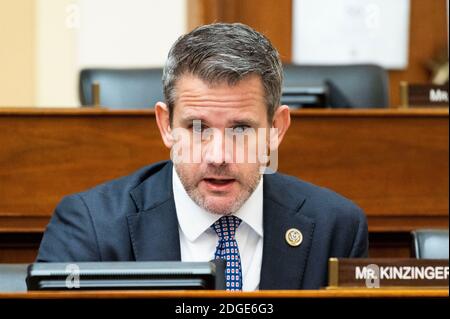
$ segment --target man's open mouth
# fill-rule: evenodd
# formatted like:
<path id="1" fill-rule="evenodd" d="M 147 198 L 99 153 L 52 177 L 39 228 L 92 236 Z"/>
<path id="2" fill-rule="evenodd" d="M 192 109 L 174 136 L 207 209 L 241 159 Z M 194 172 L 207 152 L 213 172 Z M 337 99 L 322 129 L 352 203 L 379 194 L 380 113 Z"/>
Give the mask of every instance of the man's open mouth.
<path id="1" fill-rule="evenodd" d="M 230 184 L 236 180 L 232 179 L 221 179 L 211 178 L 208 178 L 204 179 L 206 182 L 214 185 L 225 185 Z"/>
<path id="2" fill-rule="evenodd" d="M 219 192 L 226 192 L 231 191 L 232 188 L 237 180 L 230 177 L 214 177 L 216 176 L 212 177 L 204 178 L 203 180 L 206 185 L 206 186 L 210 191 Z"/>

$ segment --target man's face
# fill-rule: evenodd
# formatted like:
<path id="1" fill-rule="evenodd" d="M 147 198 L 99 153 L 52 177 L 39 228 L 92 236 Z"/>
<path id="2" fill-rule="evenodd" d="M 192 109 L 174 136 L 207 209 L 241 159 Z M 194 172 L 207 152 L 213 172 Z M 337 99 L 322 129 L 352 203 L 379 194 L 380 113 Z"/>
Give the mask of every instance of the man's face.
<path id="1" fill-rule="evenodd" d="M 253 145 L 252 139 L 257 137 L 259 127 L 269 129 L 263 84 L 258 76 L 250 76 L 231 86 L 226 83 L 210 86 L 195 76 L 185 75 L 178 80 L 176 86 L 176 98 L 173 116 L 172 130 L 179 128 L 186 129 L 185 134 L 192 136 L 196 134 L 214 131 L 210 138 L 201 141 L 193 142 L 188 145 L 190 149 L 201 146 L 200 160 L 196 163 L 190 160 L 175 164 L 175 168 L 187 193 L 197 204 L 212 213 L 223 215 L 234 213 L 245 203 L 257 186 L 261 177 L 259 170 L 261 165 L 256 155 L 256 161 L 248 159 L 251 152 L 257 153 L 257 149 Z M 243 144 L 235 143 L 236 139 L 226 134 L 233 128 L 235 135 L 244 134 L 248 131 L 254 131 L 257 135 L 247 135 Z M 236 157 L 239 152 L 244 155 L 244 161 L 237 161 Z M 193 125 L 194 121 L 201 121 L 201 126 Z"/>

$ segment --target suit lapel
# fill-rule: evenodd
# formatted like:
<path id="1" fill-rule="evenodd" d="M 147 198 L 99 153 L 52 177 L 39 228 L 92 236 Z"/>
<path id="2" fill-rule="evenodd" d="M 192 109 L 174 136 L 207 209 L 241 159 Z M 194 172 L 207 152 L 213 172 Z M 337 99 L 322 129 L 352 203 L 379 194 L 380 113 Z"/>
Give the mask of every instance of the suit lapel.
<path id="1" fill-rule="evenodd" d="M 136 261 L 177 261 L 181 260 L 178 224 L 172 188 L 172 165 L 169 161 L 162 169 L 143 182 L 130 193 L 137 207 L 138 212 L 127 216 L 129 230 L 134 254 Z"/>
<path id="2" fill-rule="evenodd" d="M 267 176 L 264 182 L 264 204 L 263 213 L 264 223 L 263 256 L 260 283 L 260 289 L 265 290 L 272 289 L 301 289 L 305 269 L 312 241 L 314 229 L 314 220 L 300 213 L 305 200 L 305 197 L 290 203 L 280 194 L 280 190 L 283 185 L 275 185 L 272 180 L 277 177 Z M 303 241 L 298 247 L 291 247 L 286 240 L 285 235 L 288 230 L 293 228 L 299 230 L 303 236 Z"/>

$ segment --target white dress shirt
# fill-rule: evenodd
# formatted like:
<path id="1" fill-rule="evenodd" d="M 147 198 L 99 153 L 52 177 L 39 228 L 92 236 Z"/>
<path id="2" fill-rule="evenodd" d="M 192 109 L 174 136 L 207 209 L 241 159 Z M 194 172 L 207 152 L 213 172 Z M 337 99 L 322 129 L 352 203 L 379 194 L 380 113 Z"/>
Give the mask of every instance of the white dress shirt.
<path id="1" fill-rule="evenodd" d="M 173 192 L 179 226 L 181 257 L 181 261 L 199 262 L 209 261 L 213 259 L 218 241 L 218 236 L 210 227 L 213 223 L 222 217 L 208 212 L 196 204 L 190 197 L 185 190 L 177 174 L 175 169 L 173 169 Z M 253 193 L 240 209 L 234 215 L 240 218 L 242 221 L 236 232 L 236 238 L 241 259 L 241 263 L 243 278 L 243 290 L 248 291 L 257 290 L 259 286 L 262 260 L 263 240 L 263 178 Z"/>

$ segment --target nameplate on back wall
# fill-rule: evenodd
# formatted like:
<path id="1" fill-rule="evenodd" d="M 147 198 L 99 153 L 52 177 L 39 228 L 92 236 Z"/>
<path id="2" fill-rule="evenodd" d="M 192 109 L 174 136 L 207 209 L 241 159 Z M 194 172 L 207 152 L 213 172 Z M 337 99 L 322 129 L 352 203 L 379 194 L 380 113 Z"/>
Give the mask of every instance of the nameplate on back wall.
<path id="1" fill-rule="evenodd" d="M 448 106 L 449 102 L 448 91 L 448 86 L 442 85 L 428 85 L 410 84 L 408 87 L 408 101 L 410 106 Z"/>
<path id="2" fill-rule="evenodd" d="M 330 258 L 329 263 L 329 288 L 351 287 L 358 288 L 378 288 L 401 287 L 448 287 L 449 283 L 448 277 L 449 271 L 449 260 L 430 260 L 408 259 L 346 259 Z"/>

